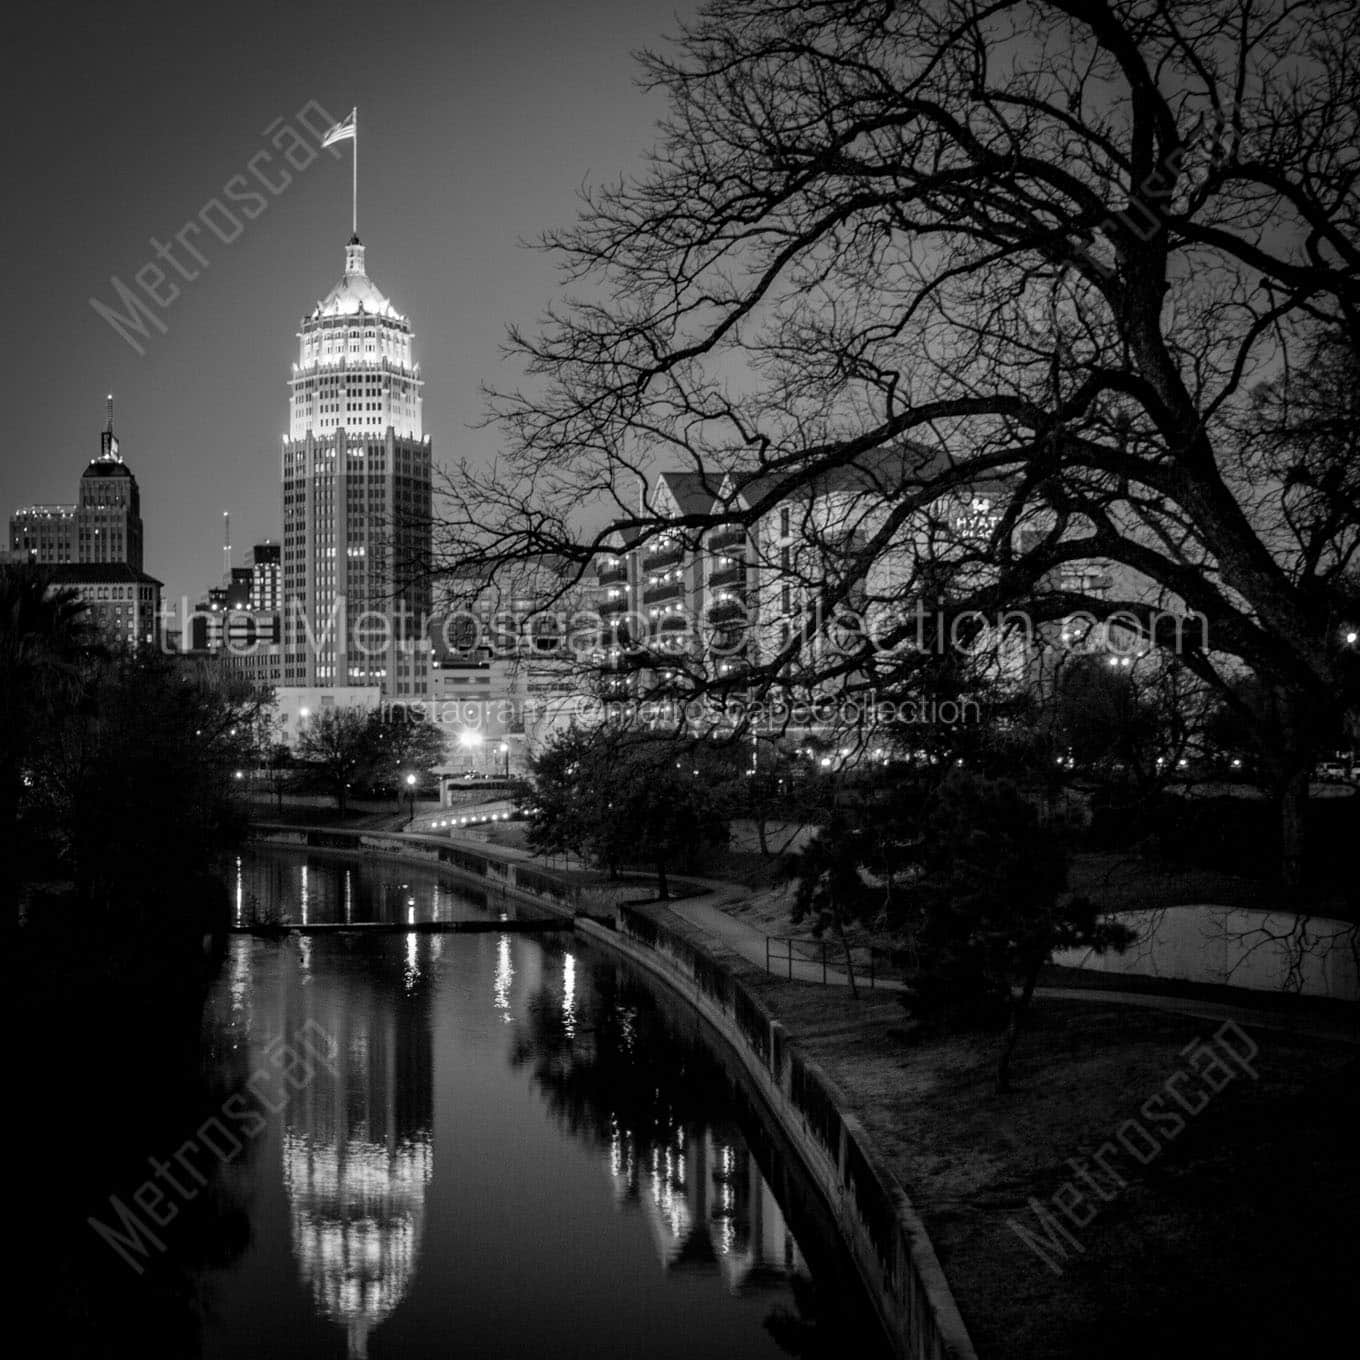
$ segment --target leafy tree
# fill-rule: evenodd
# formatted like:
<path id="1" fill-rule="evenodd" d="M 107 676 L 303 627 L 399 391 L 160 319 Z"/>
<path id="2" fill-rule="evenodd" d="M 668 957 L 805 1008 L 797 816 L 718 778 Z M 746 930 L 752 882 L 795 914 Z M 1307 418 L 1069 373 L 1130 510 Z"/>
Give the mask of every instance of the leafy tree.
<path id="1" fill-rule="evenodd" d="M 826 825 L 786 862 L 785 876 L 797 885 L 790 918 L 796 925 L 811 916 L 815 935 L 831 929 L 842 946 L 851 993 L 858 996 L 854 963 L 846 931 L 847 924 L 874 915 L 879 900 L 861 872 L 868 855 L 863 827 L 843 810 L 836 810 Z"/>
<path id="2" fill-rule="evenodd" d="M 7 867 L 1 892 L 11 893 L 18 887 L 20 858 L 19 821 L 24 804 L 25 787 L 32 787 L 33 761 L 79 699 L 85 666 L 95 641 L 87 607 L 73 590 L 53 588 L 49 575 L 31 565 L 0 565 L 0 710 L 5 716 L 0 726 L 0 859 Z"/>
<path id="3" fill-rule="evenodd" d="M 1108 777 L 1120 770 L 1141 786 L 1152 786 L 1162 772 L 1169 773 L 1186 745 L 1192 706 L 1184 685 L 1175 683 L 1182 673 L 1152 657 L 1152 666 L 1145 665 L 1142 658 L 1081 654 L 1065 658 L 1053 680 L 1052 691 L 1041 719 L 1058 757 L 1071 760 L 1078 769 Z"/>
<path id="4" fill-rule="evenodd" d="M 928 1019 L 1005 1017 L 1006 1036 L 997 1065 L 997 1090 L 1008 1090 L 1010 1063 L 1041 969 L 1055 950 L 1085 946 L 1100 950 L 1126 947 L 1134 938 L 1126 926 L 1098 920 L 1092 902 L 1067 893 L 1066 851 L 1059 838 L 1012 785 L 954 774 L 921 809 L 910 851 L 914 878 L 903 898 L 901 918 L 908 949 L 914 959 L 909 1006 L 915 1015 Z"/>
<path id="5" fill-rule="evenodd" d="M 784 743 L 767 740 L 753 743 L 750 763 L 738 761 L 742 768 L 734 770 L 731 777 L 733 812 L 750 818 L 754 825 L 760 854 L 767 859 L 772 856 L 769 840 L 770 821 L 792 817 L 801 818 L 808 810 L 807 798 L 803 797 L 804 785 L 796 759 Z"/>
<path id="6" fill-rule="evenodd" d="M 292 751 L 286 743 L 279 742 L 270 746 L 267 755 L 267 763 L 275 794 L 277 813 L 281 815 L 283 811 L 283 797 L 287 775 L 294 763 Z"/>
<path id="7" fill-rule="evenodd" d="M 369 715 L 358 708 L 337 706 L 323 709 L 312 717 L 302 731 L 298 743 L 298 755 L 311 765 L 315 774 L 335 797 L 341 818 L 346 814 L 350 786 L 361 778 L 371 765 L 373 753 Z"/>
<path id="8" fill-rule="evenodd" d="M 583 858 L 599 849 L 602 863 L 613 873 L 617 871 L 619 861 L 609 859 L 606 848 L 600 844 L 599 833 L 606 824 L 605 807 L 608 773 L 615 744 L 609 728 L 588 729 L 573 726 L 555 736 L 531 763 L 533 798 L 529 816 L 528 842 L 537 852 L 549 854 L 573 854 Z"/>
<path id="9" fill-rule="evenodd" d="M 229 681 L 160 654 L 141 652 L 107 657 L 86 671 L 79 702 L 67 712 L 35 771 L 33 794 L 39 813 L 74 878 L 78 898 L 89 906 L 165 923 L 165 909 L 173 903 L 186 923 L 199 904 L 191 886 L 212 872 L 221 853 L 236 843 L 246 826 L 240 791 L 245 771 L 256 763 L 267 728 L 266 700 L 246 682 Z"/>
<path id="10" fill-rule="evenodd" d="M 650 863 L 656 870 L 659 898 L 669 898 L 669 873 L 676 865 L 690 860 L 704 847 L 726 837 L 727 802 L 723 793 L 728 775 L 722 758 L 684 741 L 674 741 L 606 723 L 594 729 L 572 728 L 558 736 L 533 763 L 536 805 L 530 819 L 530 844 L 548 853 L 567 851 L 592 858 L 614 874 L 623 864 Z"/>
<path id="11" fill-rule="evenodd" d="M 950 617 L 1021 601 L 1035 620 L 1125 611 L 1148 641 L 1174 649 L 1207 684 L 1249 669 L 1277 691 L 1290 754 L 1280 770 L 1285 875 L 1298 881 L 1311 716 L 1348 705 L 1357 682 L 1340 653 L 1335 623 L 1350 606 L 1339 579 L 1360 531 L 1353 477 L 1290 401 L 1278 426 L 1304 472 L 1277 477 L 1244 435 L 1269 412 L 1252 403 L 1252 385 L 1308 370 L 1319 347 L 1352 372 L 1360 346 L 1360 181 L 1354 176 L 1360 15 L 1350 0 L 1267 0 L 1226 13 L 1219 0 L 926 0 L 912 4 L 786 4 L 779 0 L 710 0 L 668 50 L 643 56 L 644 76 L 669 104 L 648 168 L 588 195 L 579 222 L 544 241 L 585 295 L 512 340 L 533 381 L 496 399 L 508 453 L 495 469 L 462 468 L 452 488 L 450 572 L 504 570 L 531 553 L 555 554 L 572 586 L 601 551 L 640 548 L 677 529 L 694 544 L 708 530 L 796 507 L 816 565 L 801 576 L 824 615 L 857 600 L 902 623 L 842 655 L 792 637 L 752 659 L 742 684 L 832 681 L 875 688 L 919 659 L 881 646 L 911 634 L 912 604 L 944 592 Z M 680 515 L 630 490 L 647 461 L 706 476 L 714 505 Z M 998 511 L 981 529 L 934 536 L 924 552 L 916 526 L 980 484 L 995 488 Z M 830 480 L 857 475 L 872 506 L 850 527 L 800 512 Z M 738 498 L 717 495 L 729 470 L 747 490 Z M 609 518 L 575 514 L 580 505 L 609 506 Z M 1358 425 L 1326 421 L 1328 439 Z"/>
<path id="12" fill-rule="evenodd" d="M 911 959 L 908 1005 L 915 1017 L 932 1023 L 1005 1021 L 1006 1036 L 997 1064 L 997 1090 L 1007 1089 L 1011 1059 L 1041 968 L 1055 950 L 1074 947 L 1121 948 L 1133 940 L 1126 927 L 1097 920 L 1093 904 L 1066 892 L 1067 857 L 1061 838 L 1014 785 L 953 768 L 942 778 L 893 779 L 874 795 L 840 808 L 825 829 L 790 861 L 789 874 L 797 883 L 793 920 L 814 915 L 818 930 L 833 929 L 844 947 L 852 984 L 854 975 L 845 926 L 860 921 L 902 940 Z"/>
<path id="13" fill-rule="evenodd" d="M 408 708 L 380 708 L 373 710 L 369 720 L 368 738 L 371 750 L 370 773 L 375 782 L 391 787 L 399 800 L 407 773 L 424 776 L 443 759 L 445 752 L 444 736 L 436 725 Z"/>
<path id="14" fill-rule="evenodd" d="M 606 809 L 612 838 L 626 847 L 626 856 L 635 862 L 650 862 L 656 870 L 659 899 L 669 898 L 669 873 L 672 868 L 693 860 L 706 845 L 716 844 L 727 837 L 727 812 L 701 767 L 693 763 L 693 753 L 682 748 L 676 760 L 671 746 L 640 742 L 625 750 Z"/>

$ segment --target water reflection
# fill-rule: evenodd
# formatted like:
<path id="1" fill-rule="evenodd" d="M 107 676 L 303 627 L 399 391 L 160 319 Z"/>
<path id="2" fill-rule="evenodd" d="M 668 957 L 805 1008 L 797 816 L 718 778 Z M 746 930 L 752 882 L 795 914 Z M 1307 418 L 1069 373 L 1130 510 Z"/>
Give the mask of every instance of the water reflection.
<path id="1" fill-rule="evenodd" d="M 494 1005 L 504 1021 L 511 1022 L 511 988 L 515 973 L 512 956 L 511 941 L 509 934 L 503 934 L 498 937 L 496 970 L 493 983 L 494 993 Z"/>
<path id="2" fill-rule="evenodd" d="M 366 1356 L 371 1333 L 388 1319 L 407 1292 L 417 1269 L 433 1163 L 433 1082 L 429 976 L 439 939 L 413 935 L 368 942 L 356 953 L 326 951 L 327 985 L 315 985 L 312 942 L 303 937 L 281 948 L 268 992 L 238 986 L 236 973 L 257 957 L 258 946 L 243 937 L 233 942 L 231 998 L 246 1004 L 265 1067 L 272 1051 L 290 1036 L 319 1030 L 329 1038 L 331 1065 L 318 1064 L 306 1085 L 290 1097 L 280 1116 L 280 1158 L 293 1258 L 318 1314 L 344 1332 L 349 1356 Z"/>
<path id="3" fill-rule="evenodd" d="M 797 1193 L 710 1055 L 677 1034 L 649 996 L 571 939 L 505 933 L 292 936 L 278 942 L 236 936 L 216 1000 L 248 1071 L 267 1065 L 275 1045 L 312 1025 L 328 1036 L 329 1062 L 274 1112 L 246 1177 L 253 1237 L 242 1263 L 211 1283 L 217 1306 L 204 1351 L 221 1360 L 269 1354 L 432 1355 L 554 1355 L 557 1360 L 614 1360 L 646 1352 L 652 1360 L 751 1360 L 762 1355 L 826 1353 L 827 1334 L 868 1357 L 879 1350 L 833 1309 L 834 1326 L 812 1325 L 833 1298 L 851 1296 Z M 278 865 L 244 863 L 244 883 L 282 884 L 278 907 L 296 909 L 307 867 L 308 910 L 346 910 L 386 883 L 394 909 L 475 911 L 452 886 L 293 857 Z"/>
<path id="4" fill-rule="evenodd" d="M 806 1277 L 809 1269 L 771 1187 L 762 1174 L 755 1155 L 731 1115 L 731 1095 L 716 1068 L 700 1050 L 677 1041 L 646 994 L 626 984 L 616 970 L 598 964 L 584 997 L 578 997 L 577 958 L 569 951 L 560 958 L 560 980 L 540 988 L 517 1035 L 513 1062 L 529 1067 L 557 1117 L 574 1135 L 600 1148 L 618 1202 L 642 1212 L 661 1268 L 717 1275 L 732 1292 L 775 1287 L 783 1291 L 794 1277 Z"/>
<path id="5" fill-rule="evenodd" d="M 438 871 L 376 859 L 359 863 L 326 852 L 281 850 L 237 859 L 230 871 L 236 925 L 272 920 L 305 924 L 331 924 L 365 922 L 448 921 L 483 915 L 487 894 L 473 885 L 453 881 Z"/>
<path id="6" fill-rule="evenodd" d="M 291 987 L 286 1007 L 290 1028 L 313 1019 L 333 1037 L 337 1048 L 334 1073 L 323 1072 L 286 1114 L 283 1144 L 284 1185 L 290 1205 L 294 1252 L 320 1312 L 346 1332 L 350 1356 L 365 1356 L 370 1332 L 388 1318 L 405 1293 L 416 1269 L 432 1163 L 432 1054 L 427 996 L 420 984 L 420 937 L 408 936 L 396 956 L 387 950 L 341 993 L 331 989 Z"/>

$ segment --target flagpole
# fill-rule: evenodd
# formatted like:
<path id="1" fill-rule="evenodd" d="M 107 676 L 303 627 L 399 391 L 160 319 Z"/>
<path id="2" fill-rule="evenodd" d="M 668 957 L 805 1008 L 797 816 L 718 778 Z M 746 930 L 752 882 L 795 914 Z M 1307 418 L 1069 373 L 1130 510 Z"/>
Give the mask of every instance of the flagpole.
<path id="1" fill-rule="evenodd" d="M 354 129 L 352 153 L 352 234 L 357 237 L 357 105 L 352 111 L 352 118 Z"/>

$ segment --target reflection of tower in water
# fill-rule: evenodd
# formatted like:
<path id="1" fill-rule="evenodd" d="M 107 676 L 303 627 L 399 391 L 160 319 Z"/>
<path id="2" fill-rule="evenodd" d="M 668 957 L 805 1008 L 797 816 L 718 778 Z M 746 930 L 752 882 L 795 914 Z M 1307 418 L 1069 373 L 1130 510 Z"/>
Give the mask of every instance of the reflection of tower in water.
<path id="1" fill-rule="evenodd" d="M 666 1269 L 718 1268 L 733 1292 L 809 1272 L 772 1189 L 764 1180 L 754 1155 L 739 1135 L 713 1129 L 676 1127 L 670 1139 L 641 1150 L 630 1132 L 615 1125 L 610 1138 L 610 1171 L 619 1197 L 639 1202 L 647 1218 L 659 1256 Z"/>
<path id="2" fill-rule="evenodd" d="M 428 1003 L 420 972 L 428 973 L 433 939 L 423 938 L 413 960 L 402 937 L 382 939 L 324 981 L 300 969 L 288 978 L 284 1034 L 295 1034 L 309 1019 L 321 1026 L 334 1043 L 333 1071 L 318 1069 L 316 1077 L 286 1108 L 282 1135 L 284 1184 L 290 1205 L 293 1250 L 303 1279 L 311 1286 L 318 1312 L 346 1330 L 350 1356 L 366 1355 L 369 1334 L 392 1313 L 414 1276 L 421 1240 L 425 1199 L 432 1168 L 432 1047 Z"/>

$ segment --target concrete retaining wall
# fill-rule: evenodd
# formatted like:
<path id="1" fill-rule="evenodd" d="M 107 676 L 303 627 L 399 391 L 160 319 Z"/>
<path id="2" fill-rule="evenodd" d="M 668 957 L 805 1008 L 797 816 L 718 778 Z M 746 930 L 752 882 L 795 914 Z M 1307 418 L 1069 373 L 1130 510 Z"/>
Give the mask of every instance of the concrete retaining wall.
<path id="1" fill-rule="evenodd" d="M 655 909 L 620 909 L 614 931 L 590 921 L 578 919 L 576 931 L 644 968 L 687 1000 L 735 1053 L 825 1198 L 897 1356 L 914 1360 L 975 1360 L 975 1352 L 925 1229 L 899 1183 L 884 1164 L 859 1122 L 846 1112 L 845 1099 L 815 1061 L 805 1055 L 740 978 L 751 966 L 678 923 L 660 923 Z"/>
<path id="2" fill-rule="evenodd" d="M 254 841 L 292 848 L 390 856 L 435 867 L 488 891 L 526 902 L 556 914 L 575 917 L 580 914 L 611 915 L 620 903 L 651 895 L 654 881 L 649 877 L 583 885 L 490 846 L 451 841 L 447 836 L 264 824 L 251 828 Z M 698 890 L 680 881 L 671 886 L 678 897 Z"/>
<path id="3" fill-rule="evenodd" d="M 607 910 L 604 904 L 596 904 L 591 893 L 531 865 L 521 864 L 486 847 L 452 843 L 446 837 L 350 830 L 262 825 L 252 828 L 253 841 L 290 848 L 339 851 L 344 853 L 388 856 L 431 866 L 475 885 L 493 896 L 498 894 L 534 905 L 553 914 L 574 918 L 580 911 Z"/>
<path id="4" fill-rule="evenodd" d="M 1124 922 L 1138 934 L 1138 941 L 1123 955 L 1078 949 L 1055 952 L 1053 963 L 1111 973 L 1228 985 L 1254 990 L 1288 992 L 1353 1001 L 1360 999 L 1360 927 L 1330 918 L 1301 916 L 1295 913 L 1199 905 L 1115 913 L 1109 918 Z"/>

